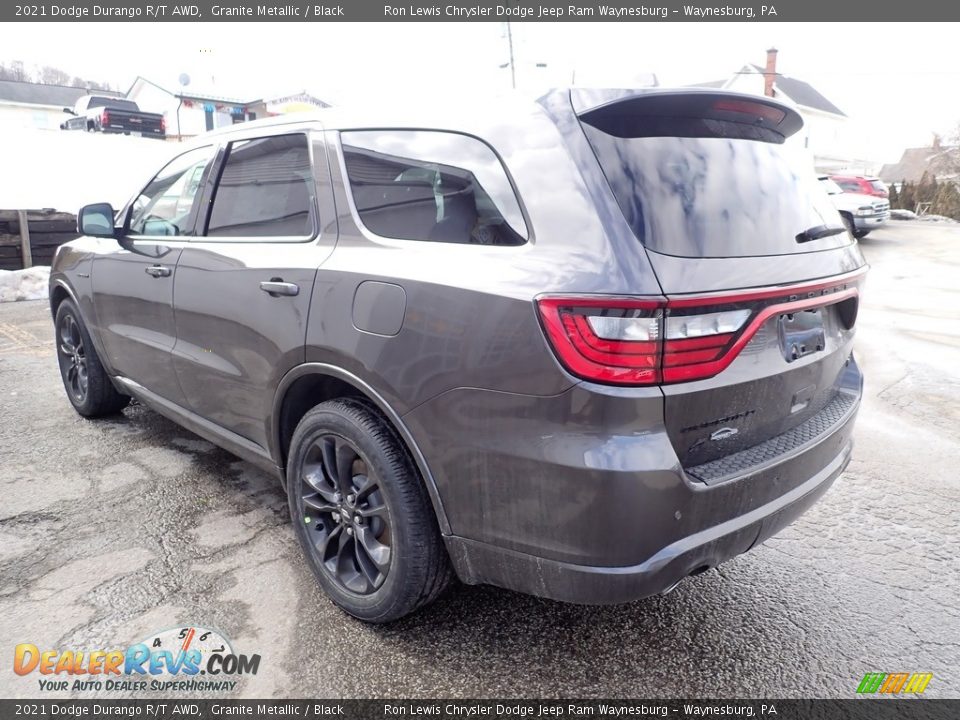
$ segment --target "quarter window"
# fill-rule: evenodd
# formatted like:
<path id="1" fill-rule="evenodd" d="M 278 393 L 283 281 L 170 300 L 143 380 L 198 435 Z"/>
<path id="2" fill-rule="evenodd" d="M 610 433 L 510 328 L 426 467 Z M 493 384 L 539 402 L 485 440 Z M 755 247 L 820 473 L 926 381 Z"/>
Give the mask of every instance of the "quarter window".
<path id="1" fill-rule="evenodd" d="M 153 236 L 171 236 L 191 234 L 193 227 L 192 210 L 200 188 L 204 171 L 212 155 L 212 148 L 204 147 L 186 153 L 175 158 L 162 169 L 133 202 L 130 225 L 130 234 Z"/>
<path id="2" fill-rule="evenodd" d="M 342 131 L 341 141 L 351 192 L 362 223 L 370 231 L 380 236 L 411 240 L 492 245 L 521 245 L 527 240 L 527 231 L 516 195 L 500 160 L 490 147 L 476 138 L 448 131 Z"/>
<path id="3" fill-rule="evenodd" d="M 303 133 L 232 142 L 218 183 L 206 235 L 214 237 L 308 237 L 313 235 L 314 222 L 315 190 L 307 138 Z"/>

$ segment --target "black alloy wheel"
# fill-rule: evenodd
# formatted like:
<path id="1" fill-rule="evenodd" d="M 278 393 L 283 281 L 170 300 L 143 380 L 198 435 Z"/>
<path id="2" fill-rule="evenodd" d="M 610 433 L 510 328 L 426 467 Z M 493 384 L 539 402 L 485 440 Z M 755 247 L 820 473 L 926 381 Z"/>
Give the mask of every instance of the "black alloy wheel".
<path id="1" fill-rule="evenodd" d="M 63 314 L 58 327 L 58 354 L 65 385 L 76 404 L 83 404 L 87 397 L 89 386 L 87 352 L 79 326 L 72 314 Z"/>
<path id="2" fill-rule="evenodd" d="M 56 308 L 54 324 L 57 359 L 67 397 L 77 412 L 84 417 L 98 417 L 113 414 L 123 409 L 129 403 L 130 397 L 118 392 L 101 362 L 89 333 L 75 304 L 70 300 L 63 300 Z"/>
<path id="3" fill-rule="evenodd" d="M 291 438 L 286 466 L 286 488 L 294 531 L 317 582 L 334 604 L 353 616 L 367 622 L 386 623 L 404 616 L 436 599 L 452 579 L 451 568 L 427 488 L 398 433 L 376 407 L 363 398 L 343 397 L 319 403 L 301 418 Z"/>
<path id="4" fill-rule="evenodd" d="M 391 516 L 378 479 L 357 449 L 345 438 L 331 434 L 323 434 L 313 441 L 304 458 L 300 472 L 300 494 L 303 512 L 303 518 L 316 562 L 345 590 L 360 595 L 368 595 L 381 587 L 390 569 L 392 556 Z"/>

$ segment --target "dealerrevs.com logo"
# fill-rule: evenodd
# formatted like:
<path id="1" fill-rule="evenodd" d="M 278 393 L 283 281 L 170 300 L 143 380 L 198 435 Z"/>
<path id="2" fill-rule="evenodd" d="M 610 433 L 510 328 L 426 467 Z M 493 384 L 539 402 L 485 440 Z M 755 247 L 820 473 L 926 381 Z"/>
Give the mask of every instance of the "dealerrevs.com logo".
<path id="1" fill-rule="evenodd" d="M 152 691 L 232 691 L 239 682 L 233 677 L 257 674 L 261 658 L 259 654 L 248 655 L 235 653 L 228 639 L 217 631 L 194 626 L 188 626 L 161 631 L 123 649 L 65 650 L 42 649 L 31 643 L 19 643 L 14 650 L 13 670 L 19 676 L 29 676 L 36 672 L 40 691 L 105 691 L 109 692 Z"/>

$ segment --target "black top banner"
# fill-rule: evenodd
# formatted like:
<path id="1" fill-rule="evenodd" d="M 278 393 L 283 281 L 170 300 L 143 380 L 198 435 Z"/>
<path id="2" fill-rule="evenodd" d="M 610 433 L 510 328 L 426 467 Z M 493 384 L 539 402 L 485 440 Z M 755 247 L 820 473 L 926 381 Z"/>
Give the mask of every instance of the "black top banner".
<path id="1" fill-rule="evenodd" d="M 788 22 L 807 21 L 859 23 L 925 21 L 950 21 L 960 19 L 960 4 L 933 0 L 914 0 L 909 3 L 896 3 L 879 0 L 768 0 L 766 4 L 727 2 L 705 2 L 701 0 L 667 0 L 644 2 L 633 0 L 577 0 L 562 2 L 555 0 L 486 2 L 482 0 L 439 1 L 369 0 L 265 0 L 225 0 L 221 2 L 202 1 L 196 4 L 163 4 L 138 0 L 105 0 L 94 2 L 66 0 L 62 2 L 4 3 L 0 9 L 0 20 L 23 22 L 127 21 L 148 22 L 281 21 L 290 22 L 387 21 L 499 22 L 504 21 L 677 22 Z M 867 30 L 851 27 L 852 37 L 859 37 Z M 816 42 L 816 30 L 811 28 L 811 41 Z"/>

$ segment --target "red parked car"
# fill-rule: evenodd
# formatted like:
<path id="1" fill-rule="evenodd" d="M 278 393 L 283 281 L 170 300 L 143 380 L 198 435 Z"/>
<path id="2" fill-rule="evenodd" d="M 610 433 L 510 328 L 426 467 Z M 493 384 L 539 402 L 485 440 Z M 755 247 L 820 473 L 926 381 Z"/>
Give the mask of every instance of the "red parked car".
<path id="1" fill-rule="evenodd" d="M 874 178 L 861 176 L 843 176 L 835 175 L 830 178 L 839 185 L 844 192 L 868 195 L 884 198 L 888 198 L 888 189 L 885 183 L 878 178 Z"/>

